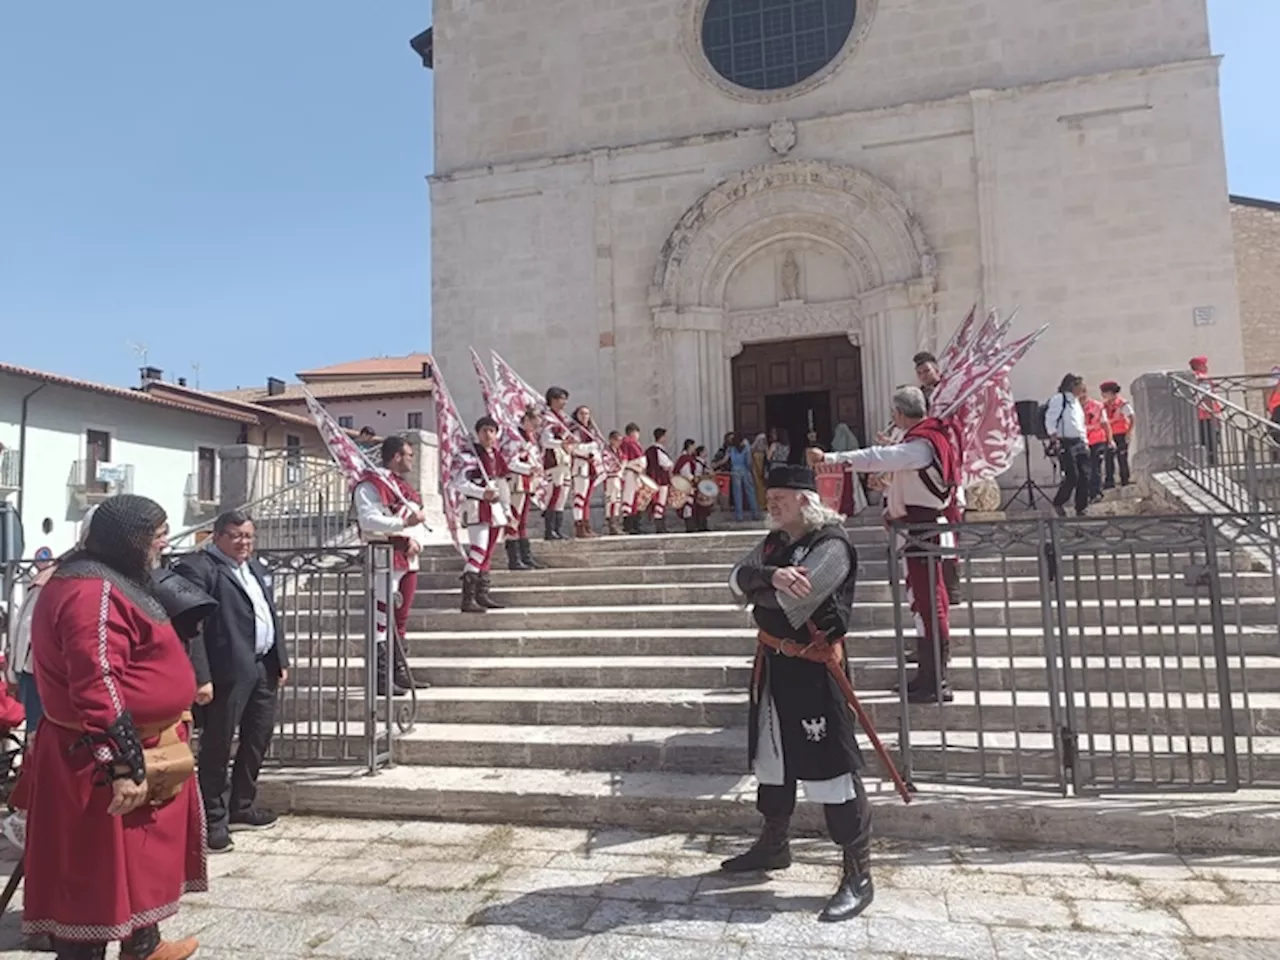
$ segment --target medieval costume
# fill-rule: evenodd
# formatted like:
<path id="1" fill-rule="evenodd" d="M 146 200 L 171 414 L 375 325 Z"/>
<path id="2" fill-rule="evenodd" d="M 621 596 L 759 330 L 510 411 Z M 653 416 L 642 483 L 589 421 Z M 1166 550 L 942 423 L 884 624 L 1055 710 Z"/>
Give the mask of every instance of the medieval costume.
<path id="1" fill-rule="evenodd" d="M 489 609 L 499 609 L 504 606 L 491 598 L 491 559 L 507 523 L 507 510 L 501 501 L 502 486 L 495 478 L 504 477 L 510 470 L 500 451 L 477 442 L 475 449 L 477 464 L 464 472 L 454 485 L 465 499 L 462 513 L 469 545 L 462 578 L 461 611 L 471 613 L 482 613 Z M 495 436 L 498 428 L 495 422 L 483 417 L 477 428 L 491 423 Z"/>
<path id="2" fill-rule="evenodd" d="M 551 489 L 544 515 L 544 540 L 565 540 L 562 530 L 564 509 L 570 493 L 571 477 L 571 450 L 575 444 L 566 423 L 554 415 L 548 415 L 544 420 L 540 441 L 543 452 L 543 465 L 551 484 Z"/>
<path id="3" fill-rule="evenodd" d="M 732 572 L 729 583 L 734 593 L 753 605 L 752 614 L 759 633 L 750 698 L 749 759 L 758 785 L 757 808 L 765 819 L 763 834 L 749 851 L 722 864 L 730 872 L 783 869 L 791 864 L 788 831 L 800 782 L 809 801 L 823 803 L 828 832 L 844 853 L 841 886 L 821 915 L 822 920 L 846 920 L 860 914 L 874 898 L 870 867 L 871 810 L 860 776 L 863 760 L 855 738 L 855 718 L 826 665 L 796 655 L 812 642 L 833 645 L 848 668 L 843 643 L 851 620 L 858 558 L 838 515 L 820 508 L 812 469 L 782 464 L 770 470 L 768 487 L 810 493 L 809 508 L 819 519 L 805 522 L 805 533 L 794 538 L 782 529 L 772 531 Z M 776 573 L 804 567 L 812 589 L 802 600 L 774 586 Z"/>
<path id="4" fill-rule="evenodd" d="M 646 451 L 646 474 L 657 486 L 650 507 L 655 533 L 662 534 L 667 533 L 665 517 L 670 491 L 671 478 L 674 462 L 663 445 L 660 434 Z"/>
<path id="5" fill-rule="evenodd" d="M 528 535 L 527 523 L 531 505 L 535 498 L 538 468 L 539 444 L 522 426 L 519 430 L 520 443 L 512 445 L 504 456 L 507 469 L 506 479 L 510 495 L 510 512 L 506 534 L 506 548 L 509 569 L 514 571 L 538 569 L 541 565 L 534 560 Z"/>
<path id="6" fill-rule="evenodd" d="M 570 452 L 573 498 L 572 509 L 575 526 L 574 536 L 578 538 L 589 538 L 595 536 L 590 524 L 590 502 L 596 486 L 603 472 L 602 451 L 598 442 L 580 436 Z M 586 424 L 578 420 L 582 407 L 574 413 L 575 422 L 579 423 L 586 437 L 590 437 L 592 433 L 589 415 Z"/>
<path id="7" fill-rule="evenodd" d="M 692 489 L 680 509 L 680 516 L 684 520 L 686 533 L 703 532 L 708 531 L 711 506 L 701 501 L 696 489 L 699 479 L 708 473 L 709 468 L 706 460 L 698 455 L 697 450 L 686 450 L 675 462 L 673 474 L 687 480 Z M 705 453 L 706 448 L 699 448 Z"/>
<path id="8" fill-rule="evenodd" d="M 620 438 L 616 444 L 611 437 L 610 448 L 613 454 L 605 468 L 604 485 L 604 499 L 606 528 L 609 535 L 618 535 L 622 532 L 623 504 L 623 468 Z"/>
<path id="9" fill-rule="evenodd" d="M 960 469 L 958 443 L 950 423 L 925 417 L 906 428 L 900 443 L 839 453 L 826 453 L 824 462 L 845 464 L 857 472 L 889 474 L 885 495 L 885 516 L 889 522 L 917 526 L 954 524 Z M 953 699 L 946 674 L 950 648 L 949 619 L 950 602 L 945 583 L 942 557 L 937 550 L 911 546 L 913 539 L 947 548 L 954 547 L 953 533 L 923 534 L 914 528 L 909 535 L 901 531 L 897 534 L 904 559 L 904 574 L 908 602 L 914 618 L 918 639 L 917 649 L 918 669 L 906 692 L 911 702 L 934 702 L 935 698 Z"/>
<path id="10" fill-rule="evenodd" d="M 640 508 L 639 499 L 641 495 L 642 478 L 646 475 L 647 458 L 645 451 L 636 437 L 629 432 L 620 443 L 619 457 L 622 462 L 622 511 L 624 532 L 631 534 L 639 534 Z"/>
<path id="11" fill-rule="evenodd" d="M 381 471 L 378 476 L 362 480 L 353 491 L 358 526 L 364 542 L 390 542 L 393 551 L 390 583 L 386 577 L 376 577 L 374 585 L 377 688 L 379 697 L 385 695 L 387 651 L 390 607 L 394 602 L 394 622 L 398 640 L 402 641 L 407 631 L 408 619 L 416 590 L 419 567 L 419 554 L 409 548 L 412 540 L 421 543 L 426 531 L 422 525 L 412 522 L 411 509 L 421 509 L 421 499 L 418 493 L 405 479 L 390 471 Z M 426 682 L 417 682 L 410 671 L 401 643 L 394 644 L 392 683 L 394 691 L 398 696 Z"/>
<path id="12" fill-rule="evenodd" d="M 154 594 L 150 571 L 153 544 L 166 519 L 162 507 L 143 497 L 121 496 L 105 501 L 94 516 L 84 548 L 65 558 L 44 588 L 31 630 L 34 666 L 46 714 L 24 768 L 31 796 L 25 862 L 24 933 L 51 935 L 59 960 L 104 957 L 107 942 L 121 940 L 123 960 L 184 960 L 196 952 L 197 942 L 161 943 L 157 923 L 177 913 L 182 893 L 207 890 L 203 808 L 193 780 L 194 759 L 188 746 L 188 712 L 196 693 L 195 673 L 163 606 Z"/>

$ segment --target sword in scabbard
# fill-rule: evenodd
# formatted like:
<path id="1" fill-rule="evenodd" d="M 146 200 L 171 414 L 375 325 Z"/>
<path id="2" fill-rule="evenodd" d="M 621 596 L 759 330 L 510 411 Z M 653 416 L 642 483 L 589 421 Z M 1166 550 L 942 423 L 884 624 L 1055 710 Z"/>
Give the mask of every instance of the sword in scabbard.
<path id="1" fill-rule="evenodd" d="M 845 670 L 838 647 L 828 641 L 825 635 L 811 621 L 808 625 L 812 644 L 824 644 L 828 652 L 825 663 L 850 708 L 869 739 L 882 765 L 889 775 L 904 803 L 909 805 L 913 799 L 911 790 L 905 782 L 880 738 L 870 718 L 861 704 Z"/>

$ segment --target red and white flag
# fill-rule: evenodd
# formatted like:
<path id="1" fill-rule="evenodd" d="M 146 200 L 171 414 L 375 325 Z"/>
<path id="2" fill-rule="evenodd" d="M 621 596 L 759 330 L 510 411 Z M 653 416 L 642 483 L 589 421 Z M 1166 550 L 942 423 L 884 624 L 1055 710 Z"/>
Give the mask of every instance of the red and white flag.
<path id="1" fill-rule="evenodd" d="M 409 505 L 386 470 L 374 464 L 367 455 L 314 397 L 309 391 L 304 389 L 304 395 L 308 410 L 329 453 L 345 477 L 349 493 L 362 482 L 369 481 L 389 492 L 393 500 Z"/>
<path id="2" fill-rule="evenodd" d="M 449 532 L 458 550 L 466 558 L 470 542 L 464 543 L 462 532 L 466 526 L 463 520 L 464 495 L 457 488 L 468 472 L 480 469 L 480 462 L 475 453 L 470 433 L 466 428 L 449 393 L 438 364 L 433 361 L 434 401 L 438 437 L 439 471 L 444 512 Z"/>

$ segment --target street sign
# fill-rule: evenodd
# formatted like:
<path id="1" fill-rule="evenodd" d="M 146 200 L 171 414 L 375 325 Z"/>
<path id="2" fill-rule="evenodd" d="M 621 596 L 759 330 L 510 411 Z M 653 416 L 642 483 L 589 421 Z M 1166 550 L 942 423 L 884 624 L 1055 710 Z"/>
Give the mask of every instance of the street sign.
<path id="1" fill-rule="evenodd" d="M 116 465 L 100 463 L 96 465 L 95 478 L 97 482 L 118 485 L 123 482 L 127 475 L 128 468 L 124 465 Z"/>

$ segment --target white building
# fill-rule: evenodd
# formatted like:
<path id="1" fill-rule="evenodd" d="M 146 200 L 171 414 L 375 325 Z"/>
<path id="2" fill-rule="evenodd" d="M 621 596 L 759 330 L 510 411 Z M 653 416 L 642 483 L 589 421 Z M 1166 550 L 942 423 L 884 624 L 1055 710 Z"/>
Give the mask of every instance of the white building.
<path id="1" fill-rule="evenodd" d="M 165 507 L 173 531 L 205 520 L 218 505 L 218 448 L 238 443 L 258 417 L 247 411 L 203 409 L 179 400 L 151 396 L 141 391 L 103 385 L 0 363 L 0 498 L 20 506 L 27 557 L 45 546 L 56 556 L 74 545 L 88 507 L 115 492 L 129 492 L 149 497 Z"/>
<path id="2" fill-rule="evenodd" d="M 466 414 L 479 407 L 467 349 L 497 347 L 533 384 L 563 384 L 609 428 L 631 419 L 714 444 L 725 430 L 814 424 L 821 435 L 844 419 L 864 438 L 885 423 L 891 388 L 912 378 L 911 355 L 942 344 L 971 305 L 1023 309 L 1015 334 L 1049 322 L 1051 331 L 1015 374 L 1017 396 L 1045 398 L 1066 372 L 1121 381 L 1207 353 L 1219 372 L 1243 368 L 1218 92 L 1218 62 L 1211 54 L 1204 0 L 1122 0 L 1082 3 L 1021 0 L 563 0 L 553 5 L 435 0 L 432 35 L 414 41 L 434 68 L 436 171 L 431 179 L 434 353 Z"/>

